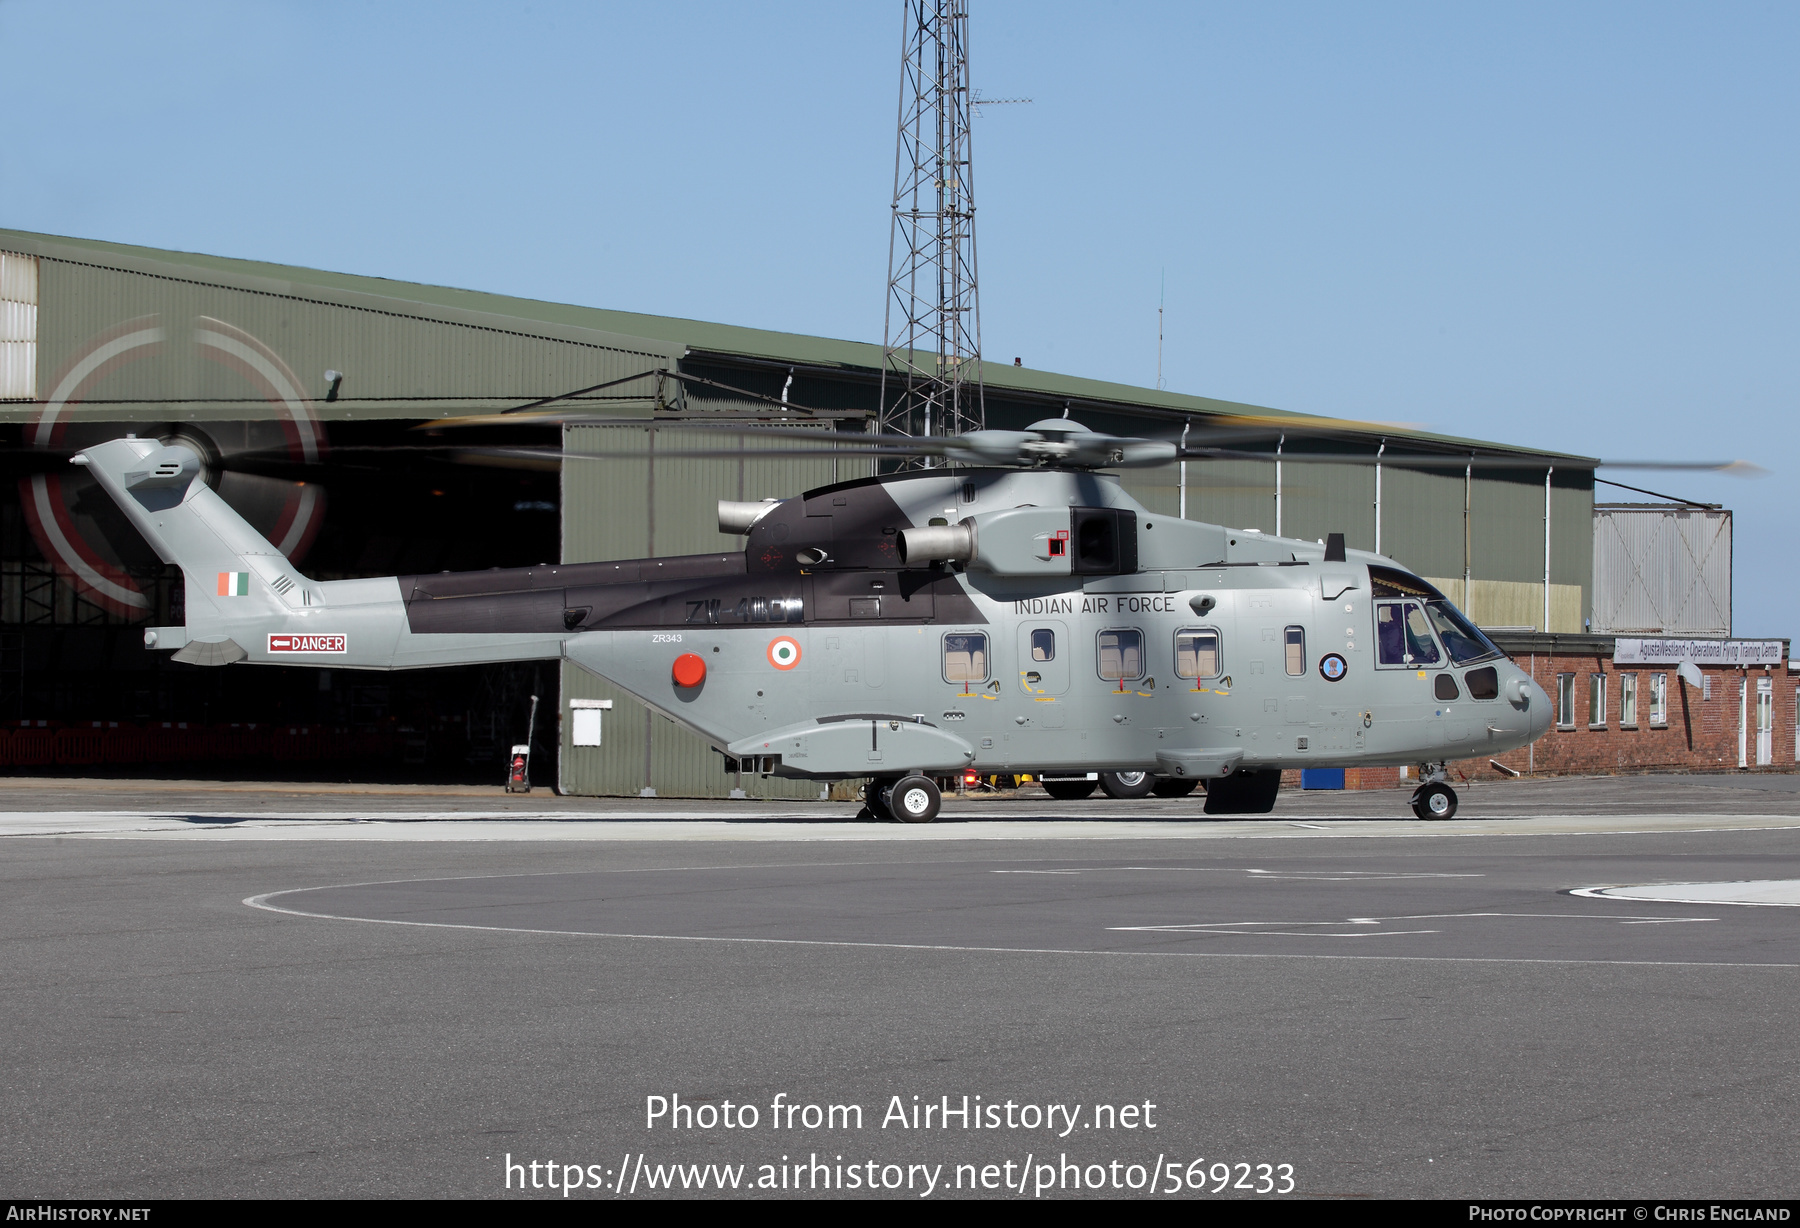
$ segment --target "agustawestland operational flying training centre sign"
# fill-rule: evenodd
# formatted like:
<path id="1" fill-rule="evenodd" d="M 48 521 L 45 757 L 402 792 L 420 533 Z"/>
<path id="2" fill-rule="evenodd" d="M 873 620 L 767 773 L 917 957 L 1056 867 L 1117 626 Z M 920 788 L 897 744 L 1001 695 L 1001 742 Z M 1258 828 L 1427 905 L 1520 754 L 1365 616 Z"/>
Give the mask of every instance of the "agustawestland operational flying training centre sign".
<path id="1" fill-rule="evenodd" d="M 1615 641 L 1614 664 L 1684 664 L 1724 666 L 1779 665 L 1783 658 L 1783 640 L 1757 641 L 1745 640 L 1632 638 L 1619 637 Z"/>

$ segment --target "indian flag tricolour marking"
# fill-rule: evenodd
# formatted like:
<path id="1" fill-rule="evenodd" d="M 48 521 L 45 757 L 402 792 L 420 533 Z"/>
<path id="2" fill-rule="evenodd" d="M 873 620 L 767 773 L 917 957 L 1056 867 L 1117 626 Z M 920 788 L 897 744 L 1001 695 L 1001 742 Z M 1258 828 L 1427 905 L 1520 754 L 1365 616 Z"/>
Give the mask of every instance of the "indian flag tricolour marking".
<path id="1" fill-rule="evenodd" d="M 241 596 L 248 595 L 249 572 L 220 572 L 218 576 L 217 595 L 222 596 Z"/>

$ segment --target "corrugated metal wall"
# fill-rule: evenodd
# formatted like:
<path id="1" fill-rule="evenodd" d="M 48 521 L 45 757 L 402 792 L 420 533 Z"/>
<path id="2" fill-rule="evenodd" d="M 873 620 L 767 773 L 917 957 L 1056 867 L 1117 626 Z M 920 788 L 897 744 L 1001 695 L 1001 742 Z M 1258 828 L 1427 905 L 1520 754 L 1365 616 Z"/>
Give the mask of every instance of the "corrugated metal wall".
<path id="1" fill-rule="evenodd" d="M 1595 572 L 1594 631 L 1634 634 L 1731 635 L 1732 523 L 1730 511 L 1664 507 L 1601 507 L 1594 510 L 1592 544 Z"/>
<path id="2" fill-rule="evenodd" d="M 757 455 L 792 444 L 646 423 L 642 426 L 570 426 L 564 432 L 563 561 L 574 562 L 687 554 L 741 548 L 742 539 L 718 532 L 716 503 L 721 499 L 785 498 L 834 481 L 832 460 Z M 647 787 L 664 796 L 725 797 L 741 780 L 723 772 L 723 758 L 703 740 L 579 668 L 565 663 L 563 670 L 564 706 L 560 780 L 564 792 L 587 795 L 637 795 Z M 601 748 L 573 747 L 566 705 L 573 698 L 613 699 L 615 708 L 603 715 Z M 821 783 L 744 776 L 740 783 L 751 798 L 818 799 Z M 683 451 L 738 449 L 738 456 L 701 458 L 681 455 Z M 842 476 L 854 476 L 846 460 Z"/>
<path id="3" fill-rule="evenodd" d="M 1459 606 L 1465 562 L 1472 576 L 1473 616 L 1483 624 L 1538 627 L 1542 621 L 1544 557 L 1544 471 L 1478 470 L 1469 482 L 1470 522 L 1466 546 L 1464 528 L 1465 475 L 1456 469 L 1419 469 L 1391 463 L 1382 466 L 1382 552 L 1423 574 L 1454 581 Z M 1374 465 L 1286 461 L 1282 467 L 1282 533 L 1316 541 L 1333 532 L 1343 532 L 1350 549 L 1375 549 Z M 1589 607 L 1593 561 L 1589 537 L 1592 497 L 1585 473 L 1556 474 L 1551 489 L 1551 631 L 1581 632 Z M 1275 533 L 1275 467 L 1270 461 L 1191 461 L 1188 468 L 1188 518 Z M 1173 516 L 1178 506 L 1179 469 L 1172 465 L 1161 469 L 1129 470 L 1121 474 L 1123 487 L 1149 509 Z"/>

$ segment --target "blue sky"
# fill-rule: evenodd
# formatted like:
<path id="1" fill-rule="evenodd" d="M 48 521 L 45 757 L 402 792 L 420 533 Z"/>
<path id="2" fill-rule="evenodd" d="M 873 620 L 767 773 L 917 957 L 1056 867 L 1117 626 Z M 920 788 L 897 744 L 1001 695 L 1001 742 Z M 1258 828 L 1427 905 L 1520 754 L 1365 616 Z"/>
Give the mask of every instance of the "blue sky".
<path id="1" fill-rule="evenodd" d="M 1444 5 L 973 3 L 973 77 L 986 95 L 1035 101 L 988 111 L 975 130 L 985 351 L 992 358 L 1137 384 L 1155 381 L 1158 278 L 1167 276 L 1166 380 L 1171 388 L 1306 412 L 1367 418 L 1610 457 L 1750 457 L 1772 472 L 1756 482 L 1702 474 L 1613 476 L 1736 509 L 1736 632 L 1793 634 L 1799 308 L 1800 7 L 1774 4 Z M 901 24 L 899 4 L 119 4 L 0 0 L 0 95 L 11 119 L 0 169 L 0 225 L 873 341 L 880 337 Z"/>

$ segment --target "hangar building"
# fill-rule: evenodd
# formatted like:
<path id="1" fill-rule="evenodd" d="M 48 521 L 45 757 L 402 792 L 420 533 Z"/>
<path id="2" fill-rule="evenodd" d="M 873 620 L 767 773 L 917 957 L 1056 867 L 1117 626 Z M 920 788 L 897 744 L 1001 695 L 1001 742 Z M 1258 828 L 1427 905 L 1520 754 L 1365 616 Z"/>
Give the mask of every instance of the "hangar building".
<path id="1" fill-rule="evenodd" d="M 817 796 L 816 784 L 736 781 L 716 750 L 573 667 L 496 666 L 407 674 L 199 669 L 143 649 L 138 626 L 179 617 L 180 583 L 65 458 L 71 449 L 127 431 L 184 437 L 205 453 L 217 489 L 311 575 L 332 578 L 682 554 L 733 548 L 715 525 L 715 501 L 780 496 L 868 472 L 868 458 L 795 457 L 746 439 L 735 456 L 677 457 L 699 421 L 785 422 L 837 437 L 864 431 L 877 410 L 881 346 L 0 229 L 0 420 L 12 469 L 0 495 L 0 718 L 13 725 L 12 767 L 204 763 L 214 772 L 284 760 L 291 774 L 497 780 L 505 746 L 522 736 L 529 694 L 546 697 L 535 744 L 570 793 L 721 796 L 741 782 L 756 796 Z M 1314 539 L 1342 531 L 1351 547 L 1382 550 L 1429 576 L 1481 623 L 1528 635 L 1584 633 L 1594 608 L 1594 460 L 1411 431 L 1343 429 L 1281 443 L 1285 461 L 1211 461 L 1123 474 L 1124 486 L 1153 511 Z M 1007 428 L 1065 414 L 1115 433 L 1172 435 L 1225 414 L 1268 415 L 1270 444 L 1306 416 L 988 362 L 982 372 L 988 425 Z M 420 424 L 486 415 L 546 400 L 606 421 L 554 428 L 504 425 L 428 432 Z M 561 443 L 567 461 L 513 454 L 507 447 Z M 1302 463 L 1319 451 L 1368 457 L 1366 462 Z"/>

